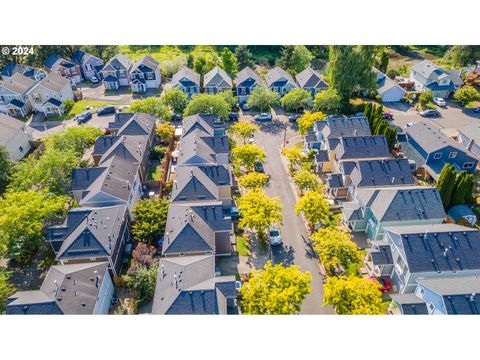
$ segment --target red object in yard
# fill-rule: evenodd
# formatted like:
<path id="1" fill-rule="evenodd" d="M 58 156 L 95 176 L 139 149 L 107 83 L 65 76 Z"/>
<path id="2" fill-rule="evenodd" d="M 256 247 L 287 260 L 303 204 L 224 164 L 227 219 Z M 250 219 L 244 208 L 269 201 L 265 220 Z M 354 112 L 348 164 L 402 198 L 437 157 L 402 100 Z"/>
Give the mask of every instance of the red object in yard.
<path id="1" fill-rule="evenodd" d="M 378 283 L 379 287 L 379 291 L 383 292 L 387 292 L 391 290 L 391 284 L 389 278 L 387 277 L 381 276 L 383 277 L 370 277 L 370 281 L 371 280 Z"/>
<path id="2" fill-rule="evenodd" d="M 105 128 L 104 131 L 104 135 L 111 135 L 111 130 L 107 128 Z"/>
<path id="3" fill-rule="evenodd" d="M 391 113 L 385 112 L 383 113 L 384 119 L 391 119 L 393 118 L 393 114 Z"/>

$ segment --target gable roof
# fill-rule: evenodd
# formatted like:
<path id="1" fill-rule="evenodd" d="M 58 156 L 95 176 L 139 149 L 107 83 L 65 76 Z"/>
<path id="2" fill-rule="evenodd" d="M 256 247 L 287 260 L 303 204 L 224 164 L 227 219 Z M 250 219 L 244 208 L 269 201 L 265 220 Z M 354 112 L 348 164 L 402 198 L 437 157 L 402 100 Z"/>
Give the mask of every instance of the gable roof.
<path id="1" fill-rule="evenodd" d="M 384 158 L 389 158 L 391 156 L 386 139 L 384 135 L 373 135 L 369 136 L 359 136 L 343 137 L 339 138 L 339 142 L 335 148 L 335 156 L 337 160 L 353 159 Z"/>
<path id="2" fill-rule="evenodd" d="M 65 86 L 70 86 L 70 81 L 66 78 L 62 76 L 55 72 L 52 72 L 34 86 L 30 91 L 31 92 L 35 90 L 38 86 L 42 86 L 54 92 L 61 92 Z"/>
<path id="3" fill-rule="evenodd" d="M 274 68 L 269 70 L 265 77 L 266 83 L 268 87 L 271 87 L 273 83 L 274 83 L 283 78 L 285 79 L 285 83 L 283 86 L 287 84 L 288 83 L 292 84 L 294 87 L 298 87 L 295 81 L 291 75 L 287 72 L 278 66 Z"/>
<path id="4" fill-rule="evenodd" d="M 215 136 L 215 130 L 223 131 L 225 128 L 225 122 L 219 121 L 217 116 L 212 114 L 195 114 L 183 118 L 182 122 L 182 126 L 183 130 L 182 133 L 182 137 L 186 136 L 196 129 L 201 129 L 205 133 L 211 136 Z"/>
<path id="5" fill-rule="evenodd" d="M 421 225 L 389 227 L 384 230 L 397 235 L 402 246 L 401 249 L 404 254 L 411 273 L 432 272 L 453 272 L 469 270 L 480 271 L 480 231 L 474 229 L 453 224 L 438 224 L 434 225 Z"/>
<path id="6" fill-rule="evenodd" d="M 48 57 L 44 62 L 44 66 L 49 69 L 51 69 L 56 62 L 62 58 L 57 54 L 52 54 L 48 56 Z"/>
<path id="7" fill-rule="evenodd" d="M 391 295 L 392 300 L 398 304 L 401 308 L 403 315 L 428 315 L 428 310 L 426 305 L 424 301 L 415 295 L 416 294 L 410 293 L 412 294 L 395 294 Z"/>
<path id="8" fill-rule="evenodd" d="M 99 292 L 102 286 L 105 277 L 110 276 L 107 271 L 108 262 L 96 262 L 94 263 L 68 264 L 66 265 L 55 265 L 51 267 L 40 289 L 31 291 L 20 291 L 9 297 L 6 314 L 68 314 L 72 315 L 77 314 L 92 314 L 97 301 Z"/>
<path id="9" fill-rule="evenodd" d="M 98 163 L 102 163 L 112 157 L 117 156 L 133 162 L 141 163 L 144 158 L 148 156 L 148 143 L 149 139 L 148 135 L 118 135 L 116 136 L 104 136 L 98 137 L 95 141 L 92 155 L 103 155 Z"/>
<path id="10" fill-rule="evenodd" d="M 227 135 L 219 136 L 211 136 L 204 134 L 201 129 L 196 129 L 181 138 L 179 147 L 180 151 L 177 163 L 179 165 L 187 164 L 192 165 L 213 164 L 217 164 L 217 156 L 221 154 L 228 154 L 230 145 Z"/>
<path id="11" fill-rule="evenodd" d="M 316 131 L 321 131 L 324 138 L 337 138 L 347 136 L 364 136 L 371 135 L 370 127 L 368 121 L 367 117 L 363 116 L 338 117 L 338 116 L 328 118 L 328 119 L 315 122 L 314 127 L 318 130 Z"/>
<path id="12" fill-rule="evenodd" d="M 0 86 L 5 88 L 16 93 L 21 94 L 25 93 L 35 85 L 35 82 L 31 79 L 19 73 L 14 73 L 11 77 L 1 80 L 0 81 Z"/>
<path id="13" fill-rule="evenodd" d="M 103 61 L 99 58 L 84 51 L 80 50 L 76 50 L 74 54 L 73 54 L 71 58 L 72 62 L 79 65 L 83 65 L 87 63 L 91 60 L 96 60 L 103 63 Z"/>
<path id="14" fill-rule="evenodd" d="M 357 192 L 358 198 L 365 207 L 369 207 L 378 222 L 418 221 L 432 220 L 435 219 L 440 220 L 445 218 L 446 214 L 437 188 L 416 186 L 408 187 L 389 187 L 374 189 L 359 189 Z"/>
<path id="15" fill-rule="evenodd" d="M 314 88 L 327 89 L 328 86 L 323 79 L 322 75 L 318 71 L 314 70 L 310 67 L 307 67 L 306 69 L 296 75 L 296 80 L 299 86 L 303 88 Z"/>
<path id="16" fill-rule="evenodd" d="M 185 66 L 183 66 L 178 72 L 173 75 L 171 85 L 172 83 L 172 87 L 174 87 L 178 85 L 182 79 L 183 78 L 185 78 L 194 83 L 196 86 L 200 86 L 200 74 L 197 73 L 193 70 Z"/>
<path id="17" fill-rule="evenodd" d="M 145 55 L 134 64 L 131 70 L 131 72 L 132 72 L 136 70 L 143 72 L 143 73 L 155 71 L 159 66 L 159 62 L 147 55 Z"/>
<path id="18" fill-rule="evenodd" d="M 351 180 L 354 185 L 358 187 L 383 186 L 414 185 L 414 179 L 410 167 L 408 159 L 404 158 L 400 159 L 393 159 L 367 160 L 354 161 L 354 167 L 350 173 Z"/>
<path id="19" fill-rule="evenodd" d="M 215 261 L 214 255 L 201 255 L 197 256 L 168 257 L 160 259 L 159 274 L 158 272 L 152 311 L 153 314 L 211 314 L 227 314 L 227 299 L 236 297 L 235 280 L 234 276 L 225 276 L 215 277 L 214 273 Z"/>
<path id="20" fill-rule="evenodd" d="M 112 256 L 118 242 L 121 241 L 121 230 L 124 224 L 127 207 L 122 205 L 118 206 L 93 208 L 77 208 L 70 210 L 63 224 L 59 226 L 53 226 L 48 229 L 48 237 L 49 241 L 62 241 L 61 246 L 57 252 L 56 259 L 73 259 L 106 256 Z"/>
<path id="21" fill-rule="evenodd" d="M 471 140 L 474 140 L 475 143 L 480 145 L 480 124 L 474 124 L 472 125 L 466 126 L 458 129 L 458 132 L 462 135 L 466 137 Z"/>
<path id="22" fill-rule="evenodd" d="M 0 136 L 0 144 L 3 145 L 7 144 L 10 140 L 14 138 L 14 135 L 21 131 L 27 132 L 27 128 L 25 123 L 15 118 L 5 114 L 0 113 L 0 129 L 1 127 Z"/>
<path id="23" fill-rule="evenodd" d="M 437 65 L 428 60 L 424 60 L 414 65 L 411 70 L 419 74 L 426 79 L 430 78 L 431 74 L 435 72 L 439 75 L 441 75 L 444 71 Z"/>
<path id="24" fill-rule="evenodd" d="M 112 67 L 116 70 L 124 70 L 129 71 L 133 64 L 131 60 L 126 56 L 123 54 L 116 54 L 115 56 L 108 61 L 102 69 L 101 71 L 105 70 L 108 67 Z"/>
<path id="25" fill-rule="evenodd" d="M 115 121 L 108 123 L 108 128 L 111 130 L 116 130 L 118 135 L 151 135 L 155 130 L 156 119 L 153 115 L 142 113 L 125 113 L 115 113 Z"/>
<path id="26" fill-rule="evenodd" d="M 393 80 L 391 79 L 379 70 L 375 68 L 373 68 L 374 73 L 376 74 L 377 80 L 377 92 L 381 95 L 382 95 L 388 91 L 393 88 L 397 88 L 399 90 L 403 93 L 406 93 L 406 90 L 400 86 Z"/>
<path id="27" fill-rule="evenodd" d="M 246 66 L 246 67 L 236 74 L 235 81 L 236 86 L 242 85 L 250 87 L 256 85 L 262 85 L 263 81 L 261 76 L 256 72 L 252 69 L 250 67 Z"/>
<path id="28" fill-rule="evenodd" d="M 230 75 L 225 72 L 224 70 L 217 66 L 215 66 L 215 67 L 204 75 L 204 87 L 208 86 L 225 87 L 232 87 L 232 81 Z"/>

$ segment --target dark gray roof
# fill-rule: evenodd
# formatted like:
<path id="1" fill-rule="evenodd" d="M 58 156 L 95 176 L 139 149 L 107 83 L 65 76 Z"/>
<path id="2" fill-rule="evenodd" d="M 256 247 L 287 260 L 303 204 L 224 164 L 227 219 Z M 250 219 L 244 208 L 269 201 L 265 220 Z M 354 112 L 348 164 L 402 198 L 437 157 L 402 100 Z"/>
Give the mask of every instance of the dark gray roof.
<path id="1" fill-rule="evenodd" d="M 358 187 L 393 186 L 406 185 L 414 185 L 414 179 L 409 164 L 408 159 L 402 159 L 362 160 L 356 161 L 354 167 L 350 173 L 351 180 L 354 185 Z"/>
<path id="2" fill-rule="evenodd" d="M 140 163 L 144 158 L 148 157 L 149 135 L 122 135 L 120 136 L 102 136 L 96 139 L 92 155 L 102 155 L 100 162 L 100 164 L 114 156 L 117 156 L 133 163 Z"/>
<path id="3" fill-rule="evenodd" d="M 412 186 L 408 187 L 389 187 L 374 189 L 359 189 L 357 193 L 361 203 L 370 208 L 376 219 L 381 222 L 414 221 L 420 221 L 437 219 L 441 220 L 445 218 L 445 213 L 439 193 L 437 188 L 429 187 Z"/>
<path id="4" fill-rule="evenodd" d="M 315 163 L 318 163 L 327 162 L 331 159 L 329 159 L 329 154 L 328 150 L 319 150 L 315 155 Z"/>
<path id="5" fill-rule="evenodd" d="M 110 123 L 109 124 L 109 129 L 114 130 L 118 129 L 118 135 L 151 135 L 155 130 L 156 121 L 154 116 L 149 114 L 141 113 L 117 113 L 115 116 L 115 121 Z"/>
<path id="6" fill-rule="evenodd" d="M 190 116 L 185 117 L 182 121 L 182 125 L 183 129 L 182 135 L 183 137 L 189 135 L 193 131 L 199 129 L 203 131 L 206 134 L 213 136 L 218 132 L 222 133 L 225 129 L 225 123 L 218 120 L 218 118 L 216 115 L 208 114 L 195 114 Z"/>
<path id="7" fill-rule="evenodd" d="M 232 88 L 232 80 L 229 74 L 227 74 L 224 70 L 217 66 L 211 70 L 204 75 L 204 87 L 211 86 L 220 87 L 224 88 L 228 87 Z"/>
<path id="8" fill-rule="evenodd" d="M 378 244 L 368 250 L 372 258 L 372 261 L 375 266 L 382 265 L 393 265 L 393 261 L 391 249 L 390 245 L 384 244 Z"/>
<path id="9" fill-rule="evenodd" d="M 145 55 L 136 62 L 133 66 L 131 70 L 131 72 L 138 70 L 142 72 L 147 72 L 156 71 L 157 68 L 159 68 L 159 62 L 147 55 Z"/>
<path id="10" fill-rule="evenodd" d="M 334 173 L 336 174 L 329 174 L 327 179 L 328 187 L 332 189 L 335 188 L 341 188 L 345 187 L 343 180 L 343 175 L 339 173 Z"/>
<path id="11" fill-rule="evenodd" d="M 161 259 L 153 303 L 152 314 L 172 314 L 182 315 L 193 314 L 202 315 L 227 314 L 227 299 L 236 297 L 236 291 L 233 290 L 235 286 L 235 278 L 232 276 L 227 276 L 215 277 L 214 273 L 215 263 L 215 259 L 214 255 L 202 255 L 196 256 L 165 257 Z"/>
<path id="12" fill-rule="evenodd" d="M 414 294 L 395 294 L 391 296 L 393 301 L 397 303 L 401 309 L 403 315 L 428 315 L 428 311 L 425 302 Z"/>
<path id="13" fill-rule="evenodd" d="M 361 210 L 357 202 L 344 202 L 342 205 L 342 210 L 343 218 L 347 221 L 358 221 L 363 219 L 363 214 L 362 216 Z"/>
<path id="14" fill-rule="evenodd" d="M 316 124 L 317 131 L 321 131 L 324 138 L 336 138 L 348 136 L 364 136 L 371 135 L 370 127 L 368 121 L 368 119 L 364 116 L 359 116 L 341 117 L 335 116 L 337 117 L 331 117 L 326 120 L 317 121 Z"/>
<path id="15" fill-rule="evenodd" d="M 476 216 L 474 212 L 472 211 L 468 205 L 462 204 L 460 205 L 456 205 L 452 207 L 448 210 L 448 214 L 454 221 L 458 219 L 459 218 L 469 216 Z"/>
<path id="16" fill-rule="evenodd" d="M 196 84 L 194 85 L 200 86 L 200 74 L 197 73 L 191 69 L 185 66 L 183 66 L 178 72 L 173 75 L 171 84 L 173 88 L 174 87 L 177 86 L 182 78 L 186 78 Z"/>
<path id="17" fill-rule="evenodd" d="M 300 87 L 305 88 L 312 88 L 327 89 L 328 87 L 320 73 L 318 71 L 314 70 L 310 67 L 309 67 L 304 70 L 296 75 L 296 80 Z"/>
<path id="18" fill-rule="evenodd" d="M 50 227 L 48 230 L 48 241 L 62 244 L 56 251 L 56 256 L 57 260 L 68 259 L 74 259 L 107 256 L 112 256 L 122 235 L 122 230 L 125 224 L 126 206 L 111 206 L 113 207 L 89 208 L 77 208 L 70 210 L 68 215 L 63 225 Z"/>
<path id="19" fill-rule="evenodd" d="M 108 67 L 112 67 L 116 70 L 124 70 L 129 71 L 133 64 L 131 60 L 126 56 L 122 54 L 116 54 L 113 58 L 108 61 L 103 68 L 102 71 Z"/>
<path id="20" fill-rule="evenodd" d="M 385 230 L 399 237 L 411 273 L 432 272 L 449 272 L 471 270 L 480 271 L 480 231 L 465 227 L 453 224 L 438 224 L 436 225 L 423 225 L 390 227 Z"/>
<path id="21" fill-rule="evenodd" d="M 99 291 L 106 276 L 110 276 L 107 271 L 108 263 L 106 262 L 96 263 L 84 263 L 78 264 L 56 265 L 51 267 L 40 289 L 31 291 L 20 291 L 9 297 L 6 313 L 11 315 L 62 314 L 70 315 L 79 314 L 92 314 L 97 301 Z"/>
<path id="22" fill-rule="evenodd" d="M 217 164 L 217 157 L 221 154 L 229 154 L 229 140 L 227 136 L 209 136 L 199 129 L 195 129 L 187 135 L 182 137 L 180 141 L 179 149 L 178 165 L 204 165 L 209 164 L 213 165 Z"/>
<path id="23" fill-rule="evenodd" d="M 339 143 L 335 148 L 335 156 L 337 160 L 354 159 L 364 159 L 387 158 L 391 157 L 385 136 L 381 135 L 377 135 L 373 136 L 361 136 L 343 137 L 339 138 Z"/>
<path id="24" fill-rule="evenodd" d="M 262 85 L 263 81 L 261 76 L 256 72 L 254 70 L 247 66 L 239 72 L 237 74 L 235 78 L 235 83 L 237 87 L 244 83 L 245 81 L 250 80 L 252 81 L 248 81 L 248 86 L 250 87 L 255 85 L 260 86 L 258 85 Z"/>
<path id="25" fill-rule="evenodd" d="M 268 71 L 268 72 L 265 77 L 267 86 L 270 87 L 274 83 L 282 79 L 285 79 L 285 84 L 288 83 L 292 84 L 294 87 L 298 87 L 295 81 L 291 75 L 289 73 L 278 66 L 276 66 L 276 67 Z"/>

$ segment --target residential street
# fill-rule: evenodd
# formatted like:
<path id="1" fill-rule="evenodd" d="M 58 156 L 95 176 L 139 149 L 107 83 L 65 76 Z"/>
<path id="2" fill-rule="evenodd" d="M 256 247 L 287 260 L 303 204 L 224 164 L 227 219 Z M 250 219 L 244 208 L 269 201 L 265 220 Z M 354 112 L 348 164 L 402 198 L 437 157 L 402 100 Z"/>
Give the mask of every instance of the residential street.
<path id="1" fill-rule="evenodd" d="M 318 261 L 310 246 L 306 229 L 301 217 L 295 215 L 293 211 L 296 201 L 286 168 L 282 162 L 280 151 L 283 145 L 285 131 L 283 126 L 287 125 L 286 139 L 292 139 L 298 135 L 291 127 L 286 116 L 279 115 L 277 120 L 259 124 L 260 130 L 255 136 L 256 143 L 263 148 L 266 154 L 265 170 L 267 174 L 271 175 L 271 184 L 267 191 L 269 197 L 278 196 L 283 206 L 283 226 L 281 230 L 284 245 L 272 248 L 272 259 L 274 263 L 294 264 L 300 266 L 302 271 L 309 271 L 312 275 L 312 292 L 303 303 L 301 314 L 334 314 L 333 307 L 323 307 L 323 286 L 322 277 L 319 271 Z"/>

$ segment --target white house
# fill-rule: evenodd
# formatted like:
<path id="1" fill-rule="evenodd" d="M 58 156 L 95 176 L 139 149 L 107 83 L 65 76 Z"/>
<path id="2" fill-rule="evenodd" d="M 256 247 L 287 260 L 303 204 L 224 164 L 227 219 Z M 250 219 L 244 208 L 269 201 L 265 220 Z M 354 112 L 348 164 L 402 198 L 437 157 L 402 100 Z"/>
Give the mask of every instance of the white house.
<path id="1" fill-rule="evenodd" d="M 131 84 L 132 92 L 137 93 L 145 93 L 149 89 L 159 89 L 161 82 L 161 75 L 160 71 L 159 62 L 149 56 L 143 56 L 132 68 L 130 72 L 130 80 Z"/>
<path id="2" fill-rule="evenodd" d="M 19 73 L 15 73 L 10 77 L 6 77 L 0 81 L 0 112 L 2 112 L 17 117 L 26 117 L 32 107 L 27 95 L 28 91 L 35 85 L 35 81 Z"/>
<path id="3" fill-rule="evenodd" d="M 33 139 L 29 129 L 23 122 L 5 114 L 0 113 L 0 145 L 5 147 L 9 155 L 10 161 L 16 162 L 22 159 L 27 154 L 31 147 L 30 142 Z"/>
<path id="4" fill-rule="evenodd" d="M 411 70 L 410 77 L 415 83 L 415 89 L 421 92 L 430 90 L 435 97 L 449 98 L 456 89 L 461 86 L 462 82 L 458 75 L 455 71 L 449 71 L 442 69 L 438 66 L 427 60 L 425 60 L 414 65 Z"/>
<path id="5" fill-rule="evenodd" d="M 377 92 L 381 97 L 383 102 L 399 102 L 405 95 L 406 91 L 393 80 L 377 69 L 373 68 L 374 73 L 376 74 L 376 78 Z"/>
<path id="6" fill-rule="evenodd" d="M 38 83 L 30 90 L 28 92 L 28 97 L 32 106 L 34 111 L 39 112 L 43 112 L 46 116 L 53 115 L 63 115 L 64 101 L 74 99 L 72 88 L 69 80 L 54 72 L 53 72 Z"/>
<path id="7" fill-rule="evenodd" d="M 281 96 L 285 95 L 287 93 L 294 88 L 298 88 L 298 85 L 290 74 L 278 66 L 268 72 L 265 77 L 266 83 L 269 89 L 276 92 Z"/>

